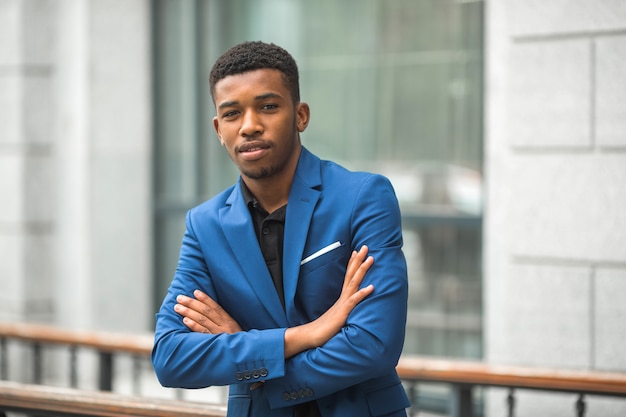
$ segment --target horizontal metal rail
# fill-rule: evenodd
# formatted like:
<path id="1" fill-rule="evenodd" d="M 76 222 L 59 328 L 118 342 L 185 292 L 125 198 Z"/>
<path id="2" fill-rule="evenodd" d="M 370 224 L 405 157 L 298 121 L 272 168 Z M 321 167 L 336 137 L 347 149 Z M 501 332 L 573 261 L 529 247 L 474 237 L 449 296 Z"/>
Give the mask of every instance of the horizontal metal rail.
<path id="1" fill-rule="evenodd" d="M 528 367 L 493 365 L 480 362 L 402 356 L 396 369 L 400 377 L 408 386 L 408 390 L 413 406 L 409 411 L 411 416 L 416 415 L 419 408 L 417 398 L 417 384 L 426 382 L 447 384 L 452 387 L 448 411 L 450 417 L 472 417 L 475 413 L 475 405 L 473 401 L 473 388 L 478 387 L 504 387 L 509 388 L 506 405 L 509 417 L 514 417 L 515 402 L 515 389 L 568 392 L 578 395 L 574 409 L 577 417 L 584 417 L 586 410 L 585 395 L 591 394 L 607 396 L 626 397 L 626 374 L 592 371 L 562 370 Z"/>
<path id="2" fill-rule="evenodd" d="M 408 356 L 404 356 L 400 359 L 397 369 L 401 379 L 425 382 L 434 382 L 486 386 L 492 386 L 581 393 L 615 396 L 626 396 L 626 374 L 592 371 L 560 370 L 531 367 L 506 366 L 494 365 L 478 362 L 424 358 Z"/>
<path id="3" fill-rule="evenodd" d="M 26 323 L 14 323 L 0 322 L 0 338 L 14 339 L 43 344 L 51 344 L 86 347 L 95 349 L 102 352 L 121 352 L 133 354 L 149 355 L 151 351 L 153 342 L 153 334 L 146 334 L 140 335 L 98 331 L 70 330 L 47 325 Z"/>
<path id="4" fill-rule="evenodd" d="M 0 410 L 42 414 L 50 416 L 91 416 L 114 417 L 124 416 L 133 417 L 222 417 L 226 416 L 226 406 L 195 402 L 150 398 L 116 394 L 108 392 L 80 390 L 76 389 L 38 385 L 23 384 L 12 382 L 0 381 Z"/>

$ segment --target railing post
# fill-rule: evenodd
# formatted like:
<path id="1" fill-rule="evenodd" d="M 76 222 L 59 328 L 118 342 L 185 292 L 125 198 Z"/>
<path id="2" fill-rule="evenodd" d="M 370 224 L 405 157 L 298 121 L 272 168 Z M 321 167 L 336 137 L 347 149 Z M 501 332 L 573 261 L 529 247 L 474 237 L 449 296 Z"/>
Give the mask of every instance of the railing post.
<path id="1" fill-rule="evenodd" d="M 507 396 L 507 400 L 508 417 L 514 417 L 515 399 L 514 393 L 515 389 L 511 387 Z"/>
<path id="2" fill-rule="evenodd" d="M 78 387 L 77 362 L 77 347 L 75 346 L 71 346 L 70 349 L 70 385 L 73 389 Z"/>
<path id="3" fill-rule="evenodd" d="M 8 380 L 8 364 L 7 339 L 4 337 L 0 337 L 0 379 L 4 380 Z"/>
<path id="4" fill-rule="evenodd" d="M 42 363 L 42 347 L 40 343 L 35 343 L 32 345 L 33 349 L 33 379 L 35 384 L 41 384 L 43 380 Z"/>
<path id="5" fill-rule="evenodd" d="M 462 384 L 453 384 L 451 392 L 451 400 L 449 416 L 452 417 L 472 417 L 472 385 Z"/>
<path id="6" fill-rule="evenodd" d="M 584 417 L 584 416 L 586 409 L 586 404 L 584 400 L 584 396 L 582 393 L 578 395 L 580 396 L 576 402 L 576 407 L 577 417 Z"/>
<path id="7" fill-rule="evenodd" d="M 141 381 L 140 383 L 141 375 L 141 360 L 142 358 L 137 355 L 133 355 L 131 359 L 132 361 L 132 379 L 133 393 L 136 395 L 140 395 L 141 389 Z"/>
<path id="8" fill-rule="evenodd" d="M 113 354 L 110 352 L 100 352 L 99 357 L 99 389 L 103 391 L 112 391 L 113 367 Z"/>
<path id="9" fill-rule="evenodd" d="M 409 399 L 411 405 L 409 411 L 409 416 L 412 417 L 417 416 L 419 411 L 418 408 L 418 401 L 417 382 L 413 381 L 411 381 L 409 387 L 408 393 Z"/>

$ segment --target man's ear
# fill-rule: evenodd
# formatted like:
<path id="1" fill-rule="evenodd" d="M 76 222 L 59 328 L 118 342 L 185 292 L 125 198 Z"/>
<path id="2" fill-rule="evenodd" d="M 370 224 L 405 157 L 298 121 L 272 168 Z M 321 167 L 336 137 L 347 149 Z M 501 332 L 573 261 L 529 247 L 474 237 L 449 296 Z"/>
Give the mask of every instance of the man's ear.
<path id="1" fill-rule="evenodd" d="M 222 146 L 225 146 L 222 138 L 221 131 L 219 125 L 219 121 L 217 117 L 214 117 L 213 120 L 213 126 L 219 139 Z"/>
<path id="2" fill-rule="evenodd" d="M 310 118 L 310 109 L 307 103 L 301 102 L 296 104 L 296 120 L 297 128 L 299 132 L 303 132 L 307 128 Z"/>

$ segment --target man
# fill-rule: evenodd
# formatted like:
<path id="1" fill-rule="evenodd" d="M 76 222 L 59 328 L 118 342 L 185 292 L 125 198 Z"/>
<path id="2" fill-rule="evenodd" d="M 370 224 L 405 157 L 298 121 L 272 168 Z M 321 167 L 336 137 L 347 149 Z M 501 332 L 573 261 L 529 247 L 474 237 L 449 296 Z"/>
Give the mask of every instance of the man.
<path id="1" fill-rule="evenodd" d="M 407 397 L 394 370 L 403 345 L 406 317 L 407 281 L 398 204 L 390 182 L 380 175 L 350 172 L 332 162 L 320 160 L 301 145 L 300 135 L 307 127 L 311 113 L 307 104 L 300 101 L 298 73 L 295 61 L 283 48 L 260 42 L 246 42 L 233 47 L 217 60 L 210 73 L 210 87 L 217 114 L 213 121 L 218 138 L 241 173 L 239 182 L 189 212 L 177 270 L 157 318 L 153 362 L 158 378 L 164 386 L 194 388 L 229 384 L 228 416 L 278 417 L 331 416 L 406 416 Z"/>

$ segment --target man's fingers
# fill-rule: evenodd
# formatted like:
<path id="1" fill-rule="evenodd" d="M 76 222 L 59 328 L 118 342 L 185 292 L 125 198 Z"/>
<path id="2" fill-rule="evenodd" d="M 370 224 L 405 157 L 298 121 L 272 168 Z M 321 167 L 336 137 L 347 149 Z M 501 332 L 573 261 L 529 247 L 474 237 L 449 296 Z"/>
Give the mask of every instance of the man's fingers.
<path id="1" fill-rule="evenodd" d="M 220 306 L 213 299 L 203 292 L 199 290 L 195 290 L 193 294 L 195 298 L 195 299 L 212 308 L 219 308 Z"/>
<path id="2" fill-rule="evenodd" d="M 343 286 L 343 292 L 349 287 L 354 277 L 363 267 L 363 263 L 369 260 L 369 258 L 366 259 L 368 251 L 368 247 L 364 245 L 357 251 L 353 251 L 347 266 Z M 367 264 L 363 273 L 365 273 L 371 264 Z"/>
<path id="3" fill-rule="evenodd" d="M 214 334 L 223 333 L 235 333 L 242 330 L 239 325 L 221 306 L 210 297 L 201 291 L 196 290 L 193 297 L 182 295 L 177 296 L 177 300 L 178 304 L 174 307 L 176 312 L 185 318 L 192 320 L 189 324 L 185 322 L 186 326 L 195 331 Z"/>
<path id="4" fill-rule="evenodd" d="M 208 317 L 215 314 L 220 315 L 222 311 L 221 307 L 207 295 L 198 290 L 194 291 L 194 298 L 183 295 L 179 295 L 177 298 L 177 302 L 182 305 L 188 308 L 204 315 Z"/>
<path id="5" fill-rule="evenodd" d="M 209 333 L 211 332 L 208 327 L 208 319 L 204 316 L 200 314 L 188 307 L 181 304 L 177 304 L 174 306 L 174 310 L 183 317 L 183 323 L 191 330 L 195 332 Z"/>
<path id="6" fill-rule="evenodd" d="M 374 262 L 374 257 L 370 256 L 362 262 L 353 274 L 351 278 L 345 284 L 345 289 L 350 293 L 357 291 L 363 280 L 367 272 Z"/>
<path id="7" fill-rule="evenodd" d="M 210 331 L 205 327 L 187 317 L 183 317 L 183 322 L 192 332 L 205 333 L 210 333 Z"/>
<path id="8" fill-rule="evenodd" d="M 366 257 L 368 252 L 368 248 L 365 244 L 357 251 L 353 251 L 347 267 L 346 274 L 353 274 L 359 267 Z"/>
<path id="9" fill-rule="evenodd" d="M 374 286 L 371 284 L 363 288 L 362 288 L 350 296 L 346 301 L 343 308 L 346 308 L 348 314 L 362 301 L 374 291 Z"/>

